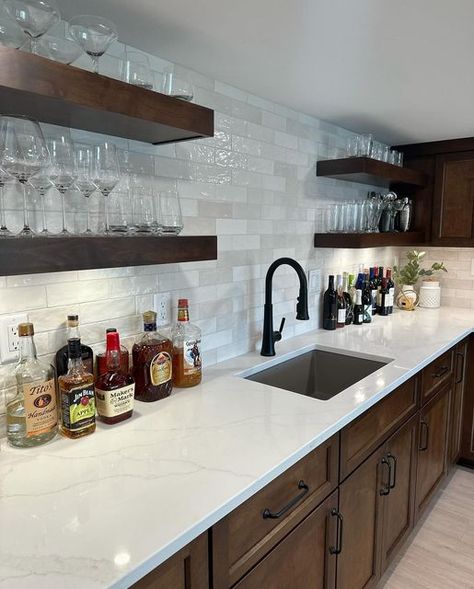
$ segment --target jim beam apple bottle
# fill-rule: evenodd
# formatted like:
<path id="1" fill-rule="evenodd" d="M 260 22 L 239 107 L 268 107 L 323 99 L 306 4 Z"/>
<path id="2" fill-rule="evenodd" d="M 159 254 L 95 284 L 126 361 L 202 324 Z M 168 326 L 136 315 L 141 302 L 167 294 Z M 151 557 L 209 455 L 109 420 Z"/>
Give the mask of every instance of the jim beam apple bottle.
<path id="1" fill-rule="evenodd" d="M 20 354 L 19 361 L 15 369 L 15 374 L 17 387 L 15 396 L 7 403 L 7 438 L 10 445 L 23 448 L 37 446 L 49 441 L 56 435 L 58 427 L 58 418 L 56 400 L 56 389 L 55 372 L 53 366 L 38 361 L 34 339 L 34 327 L 32 323 L 21 323 L 18 327 L 18 331 L 20 346 Z"/>

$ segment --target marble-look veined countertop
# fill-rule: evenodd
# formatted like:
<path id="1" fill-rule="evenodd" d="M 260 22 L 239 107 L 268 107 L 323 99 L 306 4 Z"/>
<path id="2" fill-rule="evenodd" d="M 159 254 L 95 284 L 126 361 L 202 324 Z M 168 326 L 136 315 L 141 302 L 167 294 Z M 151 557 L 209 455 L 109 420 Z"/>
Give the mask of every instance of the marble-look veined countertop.
<path id="1" fill-rule="evenodd" d="M 436 310 L 419 309 L 412 313 L 399 311 L 390 317 L 379 317 L 369 326 L 350 326 L 335 332 L 315 331 L 277 343 L 277 357 L 264 360 L 257 352 L 234 358 L 207 370 L 201 386 L 174 392 L 170 398 L 151 404 L 137 403 L 133 419 L 115 426 L 98 425 L 96 433 L 78 441 L 59 437 L 43 447 L 22 450 L 10 448 L 3 440 L 0 452 L 0 589 L 125 589 L 169 557 L 446 350 L 473 331 L 474 310 L 443 308 Z M 394 359 L 390 363 L 328 401 L 320 401 L 247 380 L 235 375 L 262 365 L 267 366 L 316 347 Z"/>

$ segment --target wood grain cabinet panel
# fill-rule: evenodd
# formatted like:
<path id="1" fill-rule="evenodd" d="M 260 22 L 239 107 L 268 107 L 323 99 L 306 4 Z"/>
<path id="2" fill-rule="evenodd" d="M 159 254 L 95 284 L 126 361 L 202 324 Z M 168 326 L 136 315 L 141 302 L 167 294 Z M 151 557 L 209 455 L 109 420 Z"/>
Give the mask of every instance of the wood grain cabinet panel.
<path id="1" fill-rule="evenodd" d="M 461 452 L 460 463 L 474 468 L 474 335 L 471 335 L 468 343 L 465 368 L 465 381 L 463 405 L 463 413 L 461 437 Z"/>
<path id="2" fill-rule="evenodd" d="M 466 365 L 468 346 L 468 338 L 456 345 L 455 349 L 454 366 L 454 381 L 451 402 L 448 453 L 448 463 L 452 465 L 458 461 L 461 453 L 461 440 L 463 417 L 463 406 L 466 377 Z"/>
<path id="3" fill-rule="evenodd" d="M 451 381 L 453 377 L 454 363 L 454 348 L 453 348 L 440 356 L 423 369 L 421 373 L 421 402 L 423 406 L 442 386 Z"/>

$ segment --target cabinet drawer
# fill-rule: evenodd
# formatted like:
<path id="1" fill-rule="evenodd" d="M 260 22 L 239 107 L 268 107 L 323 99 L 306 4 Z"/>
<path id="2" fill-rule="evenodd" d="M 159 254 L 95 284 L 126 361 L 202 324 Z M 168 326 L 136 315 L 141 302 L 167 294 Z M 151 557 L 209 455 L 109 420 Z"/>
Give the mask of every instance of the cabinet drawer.
<path id="1" fill-rule="evenodd" d="M 407 419 L 417 411 L 417 392 L 416 379 L 412 378 L 391 393 L 347 426 L 341 432 L 341 448 L 340 481 L 344 479 L 352 472 L 381 444 Z"/>
<path id="2" fill-rule="evenodd" d="M 453 360 L 454 350 L 449 350 L 423 369 L 421 373 L 421 402 L 423 406 L 434 394 L 437 391 L 453 377 Z"/>
<path id="3" fill-rule="evenodd" d="M 339 439 L 337 434 L 309 454 L 216 524 L 212 529 L 214 588 L 219 589 L 232 586 L 315 507 L 337 487 Z"/>

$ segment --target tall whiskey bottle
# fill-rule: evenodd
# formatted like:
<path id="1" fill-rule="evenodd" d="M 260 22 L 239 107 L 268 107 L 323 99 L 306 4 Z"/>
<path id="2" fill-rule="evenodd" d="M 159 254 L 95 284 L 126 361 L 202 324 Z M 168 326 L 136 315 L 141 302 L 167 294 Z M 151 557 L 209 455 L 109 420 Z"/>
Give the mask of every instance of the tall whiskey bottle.
<path id="1" fill-rule="evenodd" d="M 178 387 L 191 387 L 197 385 L 201 382 L 202 376 L 201 343 L 201 332 L 200 328 L 189 321 L 188 299 L 179 299 L 178 304 L 178 310 L 177 323 L 174 327 L 172 332 L 173 346 L 173 384 Z"/>
<path id="2" fill-rule="evenodd" d="M 38 361 L 34 339 L 34 328 L 32 323 L 21 323 L 18 327 L 18 331 L 20 346 L 20 354 L 19 361 L 15 369 L 17 388 L 16 396 L 8 402 L 6 407 L 7 421 L 7 438 L 10 445 L 18 447 L 34 447 L 49 441 L 56 435 L 58 421 L 56 401 L 56 389 L 55 372 L 53 366 Z"/>
<path id="3" fill-rule="evenodd" d="M 68 369 L 68 362 L 69 358 L 68 353 L 68 344 L 59 349 L 56 354 L 56 368 L 58 377 L 67 373 Z M 79 324 L 79 320 L 78 315 L 67 315 L 67 340 L 76 339 L 80 339 Z M 81 344 L 81 356 L 86 369 L 89 373 L 93 372 L 93 350 L 88 346 Z"/>

